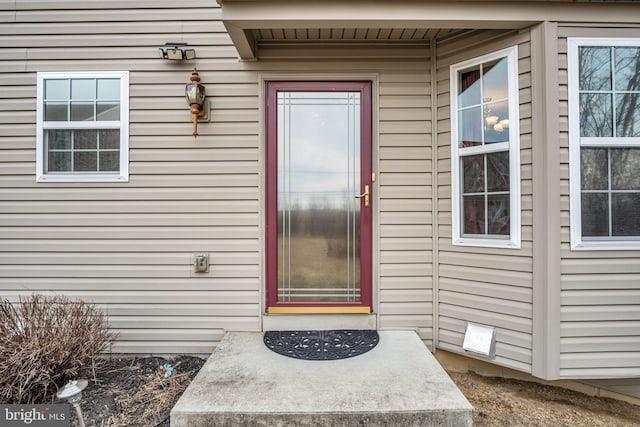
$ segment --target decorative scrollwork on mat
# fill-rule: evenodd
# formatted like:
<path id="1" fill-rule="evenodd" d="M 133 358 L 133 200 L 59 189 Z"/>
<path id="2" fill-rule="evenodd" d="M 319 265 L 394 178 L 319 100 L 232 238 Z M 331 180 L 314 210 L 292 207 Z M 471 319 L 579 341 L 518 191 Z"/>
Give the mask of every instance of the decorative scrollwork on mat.
<path id="1" fill-rule="evenodd" d="M 281 355 L 304 360 L 335 360 L 349 358 L 365 353 L 374 348 L 379 343 L 379 334 L 374 330 L 331 330 L 317 331 L 269 331 L 264 333 L 264 343 L 271 350 Z"/>

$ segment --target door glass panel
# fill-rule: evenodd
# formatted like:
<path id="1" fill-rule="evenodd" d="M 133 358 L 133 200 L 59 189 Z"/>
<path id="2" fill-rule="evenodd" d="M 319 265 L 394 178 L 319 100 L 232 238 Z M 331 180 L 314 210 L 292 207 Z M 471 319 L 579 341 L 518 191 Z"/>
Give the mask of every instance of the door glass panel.
<path id="1" fill-rule="evenodd" d="M 278 208 L 278 302 L 360 302 L 360 202 L 354 196 L 361 192 L 360 185 L 360 92 L 278 92 L 277 103 L 278 122 L 277 134 L 278 176 L 277 200 Z"/>

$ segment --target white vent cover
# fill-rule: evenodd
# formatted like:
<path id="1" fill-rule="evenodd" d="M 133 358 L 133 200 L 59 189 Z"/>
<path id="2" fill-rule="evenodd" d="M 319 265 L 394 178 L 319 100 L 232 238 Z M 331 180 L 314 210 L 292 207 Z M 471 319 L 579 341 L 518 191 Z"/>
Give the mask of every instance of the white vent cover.
<path id="1" fill-rule="evenodd" d="M 483 325 L 479 325 L 471 323 L 467 323 L 465 333 L 463 345 L 464 350 L 480 354 L 491 359 L 495 359 L 496 333 L 496 329 L 493 327 Z"/>

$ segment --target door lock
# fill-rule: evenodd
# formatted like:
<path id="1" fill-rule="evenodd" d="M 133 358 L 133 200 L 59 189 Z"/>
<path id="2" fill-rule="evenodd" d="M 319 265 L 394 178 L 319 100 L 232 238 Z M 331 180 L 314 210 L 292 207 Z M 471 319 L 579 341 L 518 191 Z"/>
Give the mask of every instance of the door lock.
<path id="1" fill-rule="evenodd" d="M 364 198 L 364 205 L 365 207 L 369 207 L 369 185 L 365 185 L 365 189 L 363 193 L 359 195 L 356 195 L 355 198 L 359 199 Z"/>

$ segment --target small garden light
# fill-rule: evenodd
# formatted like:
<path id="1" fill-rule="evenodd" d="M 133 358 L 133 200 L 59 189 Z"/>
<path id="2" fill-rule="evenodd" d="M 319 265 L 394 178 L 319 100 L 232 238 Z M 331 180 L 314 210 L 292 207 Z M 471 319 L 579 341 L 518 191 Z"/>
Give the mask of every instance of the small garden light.
<path id="1" fill-rule="evenodd" d="M 82 398 L 82 392 L 87 386 L 89 382 L 85 379 L 81 379 L 79 380 L 74 380 L 67 383 L 62 389 L 58 391 L 57 396 L 60 399 L 66 399 L 74 408 L 78 417 L 80 427 L 85 427 L 82 412 L 79 404 Z"/>

